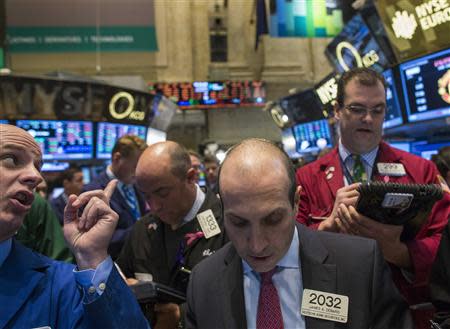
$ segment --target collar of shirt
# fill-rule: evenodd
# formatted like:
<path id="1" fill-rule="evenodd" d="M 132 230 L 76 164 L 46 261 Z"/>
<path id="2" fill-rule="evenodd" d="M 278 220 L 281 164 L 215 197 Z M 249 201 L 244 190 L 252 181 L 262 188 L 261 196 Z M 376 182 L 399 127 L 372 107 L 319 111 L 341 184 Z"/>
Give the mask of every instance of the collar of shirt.
<path id="1" fill-rule="evenodd" d="M 106 173 L 109 179 L 117 179 L 117 178 L 114 174 L 111 169 L 111 168 L 110 164 L 106 169 Z M 125 185 L 122 181 L 118 180 L 117 188 L 122 195 L 126 198 L 124 194 L 123 187 Z M 134 193 L 133 184 L 128 184 L 127 186 L 129 187 L 132 192 L 133 193 Z"/>
<path id="2" fill-rule="evenodd" d="M 106 175 L 107 175 L 110 180 L 111 178 L 111 180 L 116 178 L 116 177 L 112 171 L 111 169 L 111 165 L 108 165 L 106 169 Z"/>
<path id="3" fill-rule="evenodd" d="M 12 238 L 7 239 L 7 240 L 0 242 L 0 268 L 1 268 L 4 262 L 10 253 L 12 245 Z"/>
<path id="4" fill-rule="evenodd" d="M 293 236 L 290 247 L 287 252 L 283 257 L 276 265 L 282 268 L 293 268 L 300 269 L 299 246 L 299 239 L 297 229 L 295 226 Z M 243 267 L 243 271 L 244 275 L 249 274 L 247 273 L 254 271 L 245 260 L 242 260 Z"/>
<path id="5" fill-rule="evenodd" d="M 378 144 L 375 148 L 368 152 L 364 154 L 360 154 L 363 160 L 363 164 L 367 174 L 369 178 L 371 177 L 374 164 L 379 149 L 379 145 Z M 338 150 L 341 158 L 346 165 L 347 166 L 351 168 L 353 167 L 353 158 L 351 158 L 352 153 L 343 145 L 341 140 L 339 140 Z"/>
<path id="6" fill-rule="evenodd" d="M 200 209 L 205 199 L 205 194 L 201 189 L 197 183 L 196 185 L 196 197 L 192 207 L 185 217 L 184 217 L 182 221 L 182 225 L 183 225 L 193 220 Z"/>

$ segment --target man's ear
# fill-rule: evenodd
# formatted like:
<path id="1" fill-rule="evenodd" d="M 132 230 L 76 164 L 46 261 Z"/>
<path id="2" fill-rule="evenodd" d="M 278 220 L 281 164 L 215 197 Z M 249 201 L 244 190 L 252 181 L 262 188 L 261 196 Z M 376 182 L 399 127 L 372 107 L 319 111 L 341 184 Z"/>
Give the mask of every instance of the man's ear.
<path id="1" fill-rule="evenodd" d="M 112 154 L 112 162 L 116 162 L 120 160 L 122 157 L 121 153 L 120 152 L 116 152 Z"/>
<path id="2" fill-rule="evenodd" d="M 294 208 L 295 216 L 297 216 L 300 199 L 300 196 L 302 189 L 301 185 L 297 186 L 294 199 Z"/>
<path id="3" fill-rule="evenodd" d="M 334 112 L 334 117 L 336 120 L 340 120 L 341 114 L 341 108 L 337 101 L 335 101 L 333 106 Z"/>
<path id="4" fill-rule="evenodd" d="M 186 174 L 186 177 L 189 183 L 195 183 L 196 181 L 196 177 L 195 179 L 196 174 L 196 170 L 195 169 L 191 167 L 192 168 L 189 168 Z"/>

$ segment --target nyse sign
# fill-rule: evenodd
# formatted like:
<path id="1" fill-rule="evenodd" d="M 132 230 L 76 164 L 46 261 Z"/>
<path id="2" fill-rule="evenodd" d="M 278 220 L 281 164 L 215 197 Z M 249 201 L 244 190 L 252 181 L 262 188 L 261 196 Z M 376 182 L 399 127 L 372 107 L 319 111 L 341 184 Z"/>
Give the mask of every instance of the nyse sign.
<path id="1" fill-rule="evenodd" d="M 110 121 L 146 125 L 153 119 L 153 104 L 154 96 L 146 92 L 124 89 L 104 84 L 100 82 L 83 82 L 60 79 L 6 75 L 0 77 L 0 117 L 12 119 L 35 118 L 52 120 L 56 119 L 67 120 L 98 120 L 109 119 Z"/>
<path id="2" fill-rule="evenodd" d="M 346 41 L 342 41 L 337 45 L 336 50 L 336 57 L 340 65 L 344 71 L 348 71 L 350 69 L 344 59 L 344 51 L 351 53 L 355 60 L 358 67 L 370 67 L 379 62 L 380 59 L 378 55 L 375 50 L 371 50 L 365 54 L 360 54 L 356 48 L 350 43 Z"/>
<path id="3" fill-rule="evenodd" d="M 139 110 L 135 110 L 135 105 L 136 103 L 133 96 L 127 92 L 117 92 L 111 99 L 109 105 L 109 112 L 112 117 L 116 119 L 121 120 L 127 118 L 129 118 L 133 120 L 144 121 L 145 117 L 145 111 Z"/>
<path id="4" fill-rule="evenodd" d="M 326 81 L 316 88 L 316 92 L 323 106 L 329 104 L 336 99 L 337 95 L 337 77 L 332 77 Z"/>

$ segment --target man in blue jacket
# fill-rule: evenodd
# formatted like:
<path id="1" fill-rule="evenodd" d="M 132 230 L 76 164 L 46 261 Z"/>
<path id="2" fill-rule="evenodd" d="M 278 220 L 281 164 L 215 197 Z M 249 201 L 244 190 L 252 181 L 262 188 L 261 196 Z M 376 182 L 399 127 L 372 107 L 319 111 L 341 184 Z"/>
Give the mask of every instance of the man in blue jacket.
<path id="1" fill-rule="evenodd" d="M 135 299 L 115 269 L 112 261 L 106 251 L 118 220 L 117 214 L 107 205 L 118 181 L 113 180 L 105 189 L 87 192 L 78 196 L 70 195 L 64 216 L 64 234 L 68 244 L 76 258 L 78 266 L 58 262 L 33 252 L 14 240 L 15 232 L 19 229 L 26 214 L 30 210 L 34 197 L 33 191 L 42 180 L 40 169 L 42 162 L 42 155 L 38 144 L 25 131 L 13 126 L 0 124 L 0 306 L 0 328 L 35 328 L 39 327 L 60 328 L 148 328 L 148 324 L 143 316 Z M 83 213 L 78 214 L 83 207 Z"/>

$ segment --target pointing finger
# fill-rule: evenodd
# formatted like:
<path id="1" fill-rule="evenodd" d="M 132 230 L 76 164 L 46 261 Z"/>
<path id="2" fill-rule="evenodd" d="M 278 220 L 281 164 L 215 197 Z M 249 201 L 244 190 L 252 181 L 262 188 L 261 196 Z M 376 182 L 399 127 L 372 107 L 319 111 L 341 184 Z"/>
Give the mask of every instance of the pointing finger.
<path id="1" fill-rule="evenodd" d="M 66 206 L 64 210 L 64 223 L 69 223 L 77 219 L 78 215 L 78 210 L 80 205 L 79 201 L 75 195 L 70 195 Z"/>
<path id="2" fill-rule="evenodd" d="M 118 180 L 116 179 L 114 179 L 110 181 L 106 187 L 105 186 L 104 192 L 106 196 L 106 197 L 108 204 L 110 200 L 112 195 L 114 192 L 118 183 Z"/>

